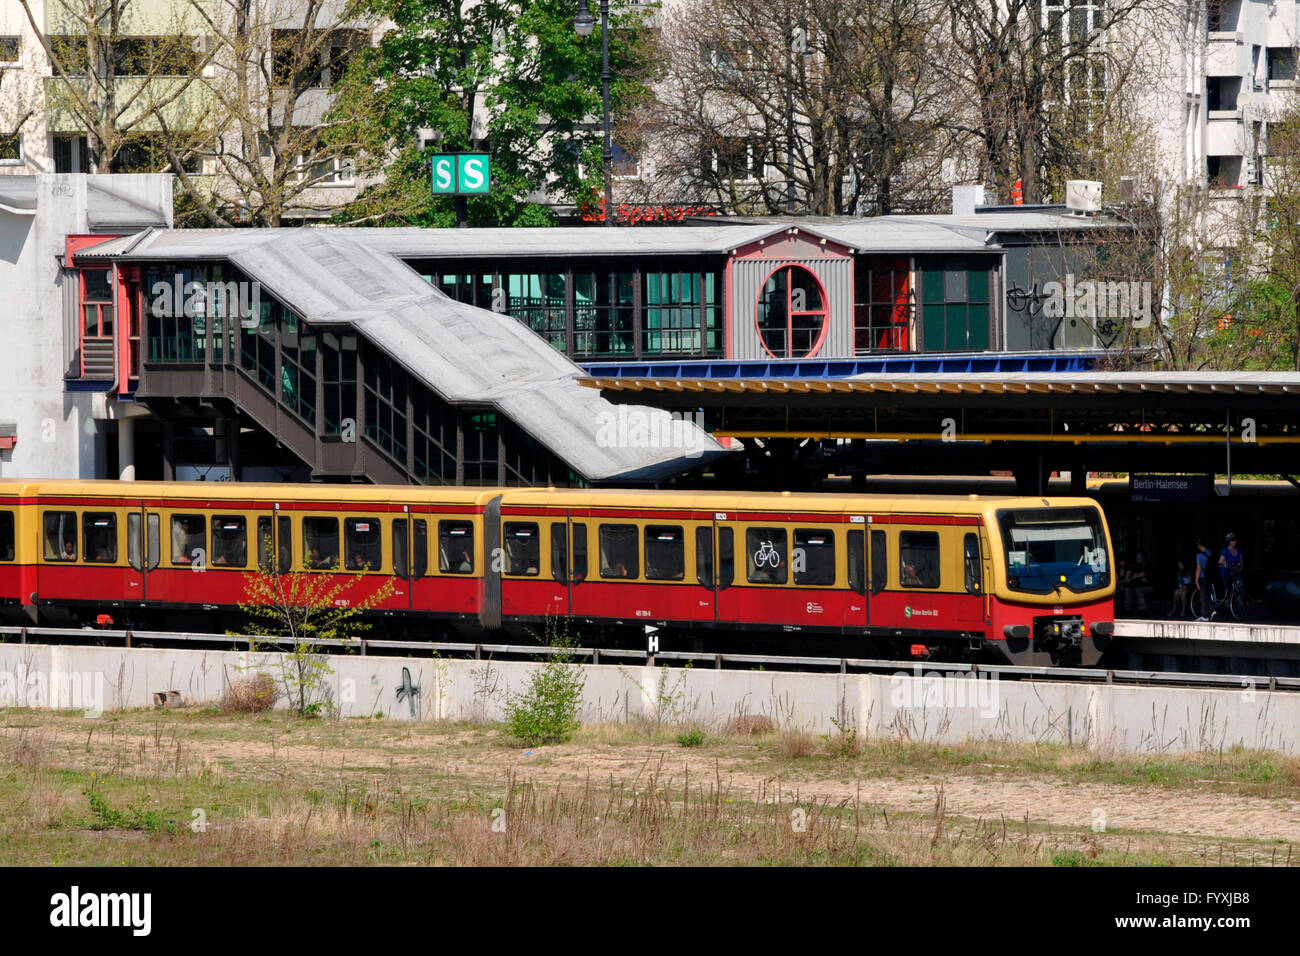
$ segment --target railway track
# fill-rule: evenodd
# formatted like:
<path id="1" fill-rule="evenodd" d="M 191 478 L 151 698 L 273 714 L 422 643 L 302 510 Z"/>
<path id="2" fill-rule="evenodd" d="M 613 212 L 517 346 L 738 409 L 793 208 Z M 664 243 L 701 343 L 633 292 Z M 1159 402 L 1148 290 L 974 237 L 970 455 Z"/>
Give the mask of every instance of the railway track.
<path id="1" fill-rule="evenodd" d="M 539 645 L 383 640 L 318 641 L 326 652 L 394 656 L 443 656 L 490 660 L 534 659 L 562 652 L 583 663 L 614 663 L 627 661 L 642 665 L 785 671 L 904 674 L 911 676 L 973 677 L 1016 680 L 1260 690 L 1300 692 L 1300 677 L 1121 669 L 1024 666 L 857 658 L 664 651 L 578 647 L 557 650 Z M 274 650 L 291 646 L 291 640 L 241 635 L 86 628 L 0 627 L 0 642 L 12 644 L 86 644 L 132 648 L 178 648 L 244 650 L 251 648 Z"/>

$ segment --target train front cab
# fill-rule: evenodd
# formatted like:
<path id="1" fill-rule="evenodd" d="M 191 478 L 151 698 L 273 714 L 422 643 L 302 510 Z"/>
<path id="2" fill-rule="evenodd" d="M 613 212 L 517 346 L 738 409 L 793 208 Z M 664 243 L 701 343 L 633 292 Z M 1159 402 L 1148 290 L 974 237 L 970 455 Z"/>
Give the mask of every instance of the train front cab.
<path id="1" fill-rule="evenodd" d="M 1091 667 L 1099 663 L 1114 637 L 1114 585 L 1110 535 L 1101 509 L 1089 498 L 1007 500 L 989 505 L 984 515 L 993 558 L 989 633 L 984 642 L 985 650 L 998 661 L 1019 665 Z"/>

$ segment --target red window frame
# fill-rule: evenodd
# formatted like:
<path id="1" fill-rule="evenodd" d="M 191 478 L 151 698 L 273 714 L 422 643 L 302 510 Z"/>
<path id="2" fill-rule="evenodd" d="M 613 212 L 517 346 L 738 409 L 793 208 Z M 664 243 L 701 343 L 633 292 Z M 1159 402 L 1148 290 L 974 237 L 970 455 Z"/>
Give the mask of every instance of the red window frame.
<path id="1" fill-rule="evenodd" d="M 824 345 L 829 329 L 829 303 L 824 285 L 816 273 L 803 264 L 795 262 L 785 262 L 772 269 L 764 278 L 759 287 L 754 315 L 755 328 L 760 345 L 769 356 L 778 359 L 798 359 L 814 357 Z M 765 291 L 774 276 L 783 271 L 793 274 L 796 269 L 805 272 L 815 283 L 822 308 L 794 310 L 793 305 L 793 284 L 787 275 L 785 292 L 786 298 L 785 355 L 778 355 L 772 351 L 765 338 L 760 319 Z M 794 322 L 796 316 L 820 316 L 820 331 L 807 352 L 797 355 L 792 353 Z"/>

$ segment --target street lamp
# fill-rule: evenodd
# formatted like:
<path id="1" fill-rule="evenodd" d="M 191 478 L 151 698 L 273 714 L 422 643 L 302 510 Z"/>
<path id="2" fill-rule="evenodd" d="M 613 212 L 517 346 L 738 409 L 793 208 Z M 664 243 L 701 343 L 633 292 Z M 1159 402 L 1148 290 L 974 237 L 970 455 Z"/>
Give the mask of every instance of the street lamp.
<path id="1" fill-rule="evenodd" d="M 609 0 L 599 0 L 602 47 L 602 96 L 604 141 L 603 152 L 604 208 L 604 224 L 612 227 L 614 214 L 612 205 L 611 172 L 613 156 L 610 125 L 609 93 L 610 89 L 609 46 L 608 40 Z M 574 28 L 579 36 L 586 37 L 594 31 L 595 19 L 588 5 L 588 0 L 578 0 L 578 6 L 574 21 Z"/>

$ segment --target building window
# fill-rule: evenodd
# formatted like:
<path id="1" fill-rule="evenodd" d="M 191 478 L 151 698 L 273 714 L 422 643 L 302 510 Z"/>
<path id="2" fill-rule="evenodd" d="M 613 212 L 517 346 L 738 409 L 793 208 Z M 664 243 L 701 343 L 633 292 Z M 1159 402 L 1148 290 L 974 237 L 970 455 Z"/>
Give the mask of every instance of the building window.
<path id="1" fill-rule="evenodd" d="M 760 339 L 765 349 L 775 358 L 800 358 L 814 354 L 820 347 L 825 336 L 827 317 L 827 304 L 820 280 L 808 269 L 799 265 L 785 265 L 771 273 L 759 294 L 757 313 L 757 322 Z"/>
<path id="2" fill-rule="evenodd" d="M 118 37 L 113 42 L 112 49 L 114 73 L 118 77 L 157 77 L 164 76 L 189 77 L 199 70 L 202 56 L 195 47 L 203 42 L 201 38 L 184 35 L 153 35 L 154 36 Z"/>
<path id="3" fill-rule="evenodd" d="M 365 365 L 365 435 L 403 468 L 407 464 L 407 400 L 408 374 L 390 358 L 376 349 L 367 350 Z"/>
<path id="4" fill-rule="evenodd" d="M 89 61 L 87 41 L 85 37 L 73 35 L 50 35 L 48 38 L 51 51 L 51 69 L 54 76 L 80 77 L 86 75 Z"/>
<path id="5" fill-rule="evenodd" d="M 80 270 L 81 291 L 82 332 L 83 338 L 111 338 L 114 324 L 114 310 L 111 283 L 111 269 L 88 268 Z"/>
<path id="6" fill-rule="evenodd" d="M 756 137 L 724 137 L 706 147 L 704 158 L 705 166 L 722 179 L 740 182 L 756 182 L 761 179 L 765 163 L 764 142 Z"/>
<path id="7" fill-rule="evenodd" d="M 921 265 L 921 347 L 926 351 L 938 352 L 987 351 L 990 340 L 990 269 L 986 262 L 960 257 L 946 257 Z"/>
<path id="8" fill-rule="evenodd" d="M 89 172 L 87 138 L 82 135 L 54 135 L 52 139 L 55 174 L 73 174 Z"/>
<path id="9" fill-rule="evenodd" d="M 17 67 L 21 66 L 20 54 L 21 50 L 21 38 L 17 36 L 6 35 L 0 37 L 0 69 Z"/>
<path id="10" fill-rule="evenodd" d="M 324 331 L 320 336 L 323 361 L 324 402 L 323 415 L 324 435 L 341 435 L 345 422 L 349 422 L 355 432 L 356 401 L 357 335 Z"/>
<path id="11" fill-rule="evenodd" d="M 314 426 L 316 407 L 316 333 L 293 312 L 285 309 L 280 331 L 281 369 L 280 402 L 291 412 L 308 425 Z"/>
<path id="12" fill-rule="evenodd" d="M 642 277 L 644 314 L 642 351 L 649 355 L 677 353 L 697 354 L 718 349 L 720 307 L 717 299 L 718 285 L 717 276 L 712 273 L 678 272 L 645 272 Z"/>
<path id="13" fill-rule="evenodd" d="M 310 186 L 328 186 L 351 185 L 355 180 L 355 164 L 353 159 L 346 157 L 332 157 L 313 160 L 313 153 L 305 152 L 299 155 L 297 160 L 298 180 Z"/>
<path id="14" fill-rule="evenodd" d="M 912 314 L 911 277 L 908 261 L 902 258 L 894 259 L 859 258 L 854 262 L 855 284 L 855 353 L 860 355 L 881 351 L 909 351 Z"/>
<path id="15" fill-rule="evenodd" d="M 9 134 L 0 134 L 0 165 L 22 165 L 25 161 L 22 136 L 19 132 Z"/>
<path id="16" fill-rule="evenodd" d="M 507 312 L 544 338 L 551 346 L 565 352 L 567 324 L 566 275 L 560 272 L 503 273 L 500 280 L 505 291 Z M 492 287 L 489 281 L 486 286 L 491 309 Z"/>
<path id="17" fill-rule="evenodd" d="M 575 354 L 584 357 L 632 355 L 635 347 L 634 322 L 636 278 L 633 272 L 607 274 L 581 273 L 574 275 L 575 325 Z"/>

